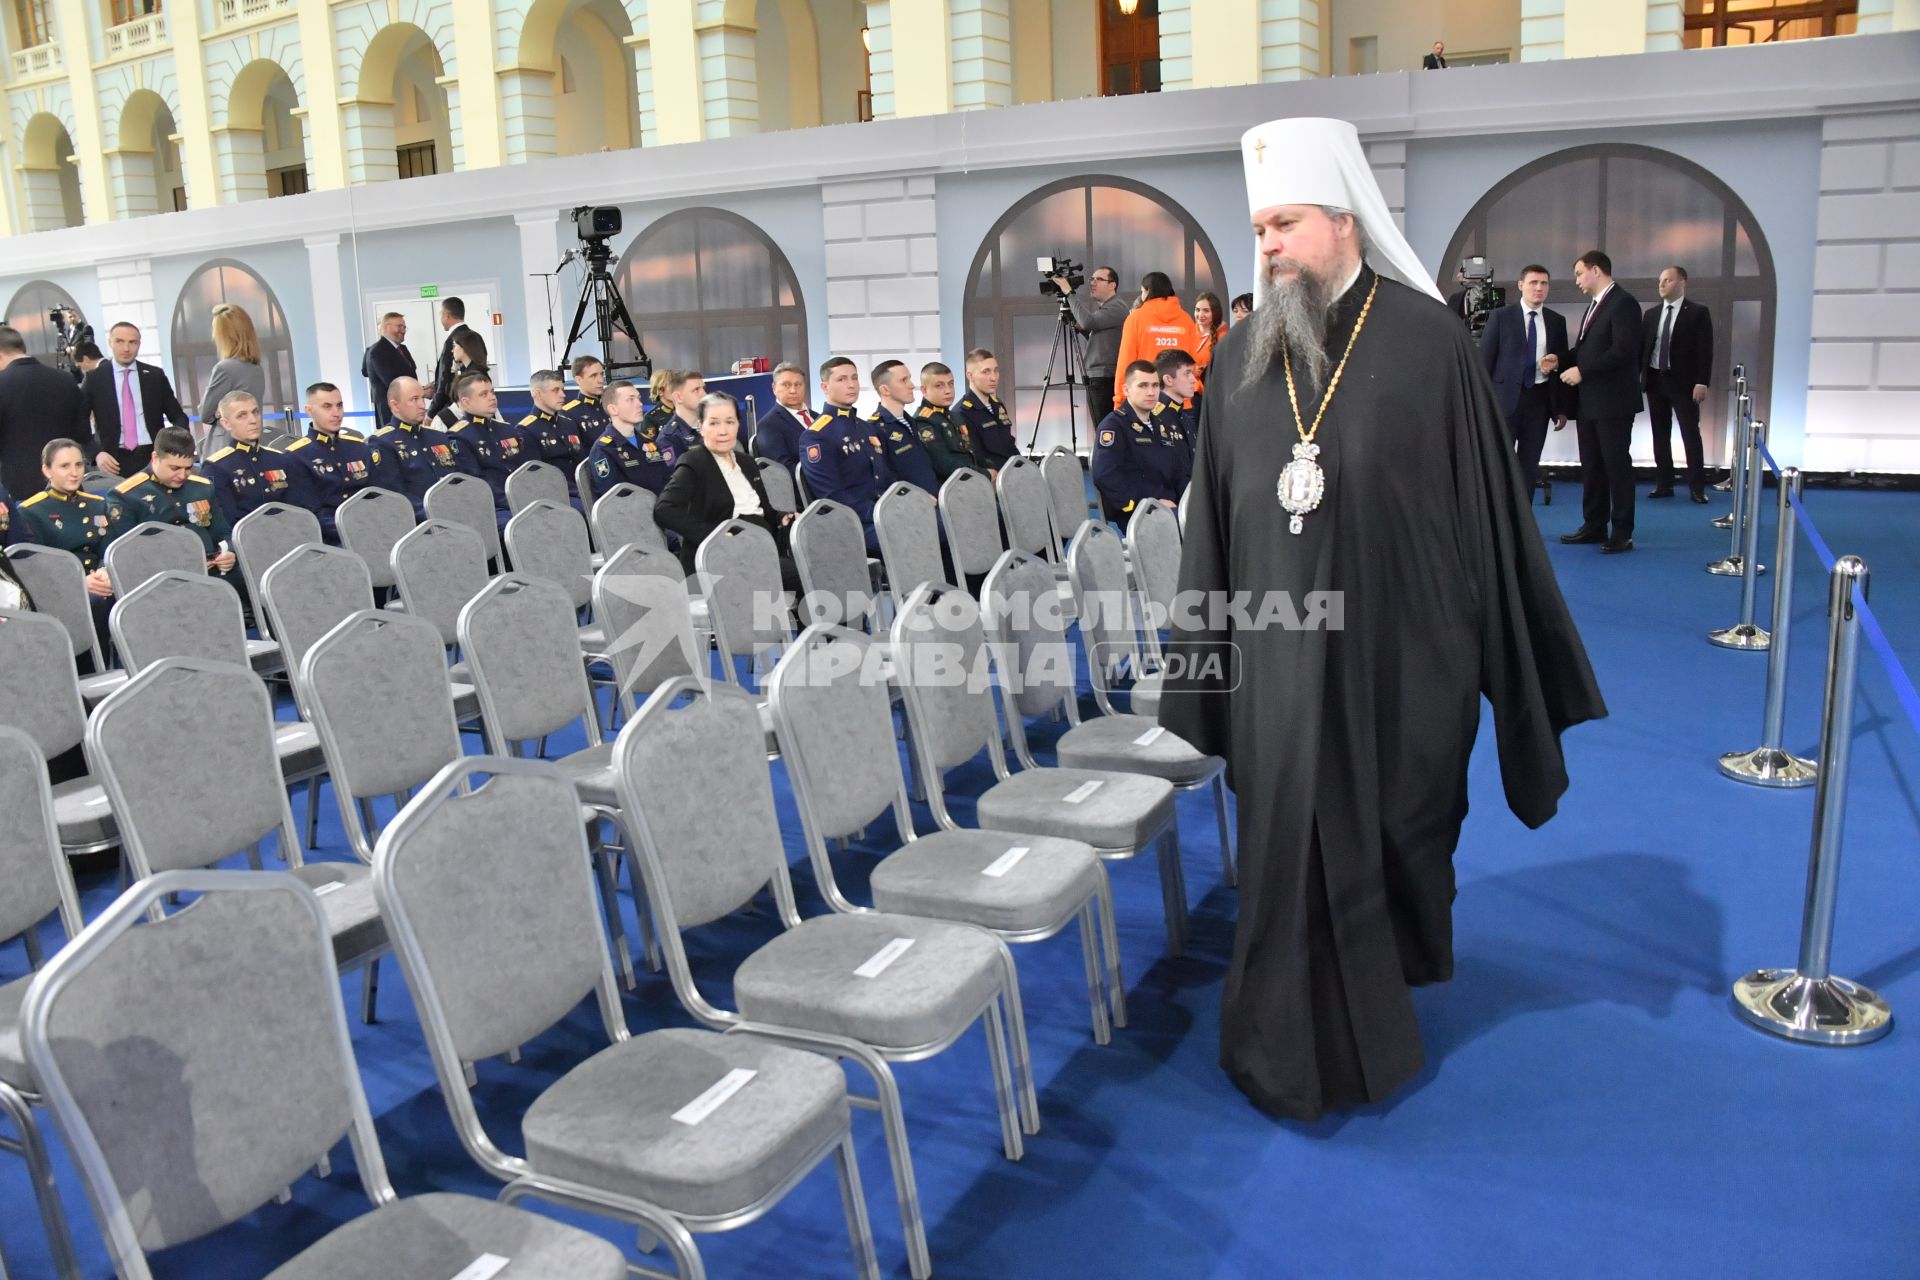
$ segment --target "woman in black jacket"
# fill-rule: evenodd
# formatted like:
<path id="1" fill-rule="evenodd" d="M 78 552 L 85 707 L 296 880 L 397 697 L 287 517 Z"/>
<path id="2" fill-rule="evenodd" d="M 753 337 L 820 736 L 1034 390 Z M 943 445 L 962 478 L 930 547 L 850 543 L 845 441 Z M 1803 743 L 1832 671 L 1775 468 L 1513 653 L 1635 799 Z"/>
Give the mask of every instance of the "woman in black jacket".
<path id="1" fill-rule="evenodd" d="M 739 442 L 739 413 L 736 399 L 723 391 L 705 395 L 698 407 L 702 443 L 680 456 L 653 509 L 656 522 L 663 529 L 680 536 L 679 557 L 690 576 L 695 571 L 695 554 L 701 542 L 729 519 L 757 525 L 772 533 L 779 555 L 783 586 L 790 591 L 799 591 L 798 573 L 790 554 L 787 529 L 796 516 L 773 507 L 756 464 Z"/>

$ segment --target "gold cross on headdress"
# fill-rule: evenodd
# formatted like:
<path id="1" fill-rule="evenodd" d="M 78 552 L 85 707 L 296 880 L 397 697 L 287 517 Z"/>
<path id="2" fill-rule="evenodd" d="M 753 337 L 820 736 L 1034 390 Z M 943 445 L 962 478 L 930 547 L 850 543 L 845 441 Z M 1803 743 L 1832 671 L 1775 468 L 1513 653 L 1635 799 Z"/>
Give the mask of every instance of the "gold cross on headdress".
<path id="1" fill-rule="evenodd" d="M 1253 149 L 1256 155 L 1256 162 L 1263 165 L 1264 161 L 1264 151 L 1267 145 L 1263 139 L 1257 139 L 1253 145 Z"/>

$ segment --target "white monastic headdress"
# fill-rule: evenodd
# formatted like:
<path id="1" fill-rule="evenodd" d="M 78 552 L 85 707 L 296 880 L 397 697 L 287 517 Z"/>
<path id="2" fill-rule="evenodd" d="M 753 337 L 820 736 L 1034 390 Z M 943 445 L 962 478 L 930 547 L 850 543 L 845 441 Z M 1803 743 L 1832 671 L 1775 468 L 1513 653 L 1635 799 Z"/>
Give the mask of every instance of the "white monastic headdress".
<path id="1" fill-rule="evenodd" d="M 1335 207 L 1351 211 L 1365 233 L 1369 263 L 1379 273 L 1442 300 L 1432 275 L 1421 263 L 1390 212 L 1364 154 L 1355 125 L 1340 119 L 1298 117 L 1268 122 L 1246 131 L 1241 141 L 1250 212 L 1253 216 L 1275 206 L 1309 204 Z M 1256 250 L 1256 280 L 1261 278 Z"/>

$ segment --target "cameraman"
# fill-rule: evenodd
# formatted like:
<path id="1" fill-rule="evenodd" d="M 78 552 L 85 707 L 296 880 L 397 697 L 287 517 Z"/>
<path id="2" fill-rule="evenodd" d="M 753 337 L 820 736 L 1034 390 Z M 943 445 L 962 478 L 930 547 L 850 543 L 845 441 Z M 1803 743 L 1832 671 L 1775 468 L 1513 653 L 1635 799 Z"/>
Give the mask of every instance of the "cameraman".
<path id="1" fill-rule="evenodd" d="M 1129 313 L 1129 306 L 1117 297 L 1117 272 L 1111 265 L 1095 268 L 1088 281 L 1087 297 L 1075 290 L 1067 279 L 1057 275 L 1052 281 L 1066 297 L 1077 331 L 1088 336 L 1086 359 L 1089 412 L 1095 429 L 1112 409 L 1117 357 L 1122 328 Z"/>

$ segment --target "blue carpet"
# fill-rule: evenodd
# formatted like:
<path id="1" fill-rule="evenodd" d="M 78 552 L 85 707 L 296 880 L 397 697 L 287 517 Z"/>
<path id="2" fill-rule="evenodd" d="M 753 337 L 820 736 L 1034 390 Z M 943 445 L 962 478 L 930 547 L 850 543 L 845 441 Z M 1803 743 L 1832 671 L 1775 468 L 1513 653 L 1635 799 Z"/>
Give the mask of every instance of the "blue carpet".
<path id="1" fill-rule="evenodd" d="M 1621 558 L 1550 544 L 1613 715 L 1567 738 L 1573 786 L 1555 822 L 1529 833 L 1504 810 L 1489 732 L 1472 766 L 1472 811 L 1460 841 L 1456 979 L 1416 994 L 1430 1066 L 1389 1104 L 1308 1126 L 1272 1122 L 1249 1107 L 1215 1068 L 1218 1003 L 1233 921 L 1206 795 L 1184 797 L 1181 812 L 1196 935 L 1184 959 L 1166 960 L 1156 875 L 1146 860 L 1112 868 L 1133 1020 L 1105 1049 L 1092 1044 L 1074 938 L 1018 948 L 1045 1126 L 1018 1165 L 1002 1159 L 982 1036 L 976 1030 L 940 1058 L 899 1070 L 937 1273 L 949 1277 L 1141 1276 L 1880 1276 L 1920 1274 L 1920 1230 L 1904 1208 L 1920 1196 L 1920 1039 L 1905 1025 L 1874 1047 L 1824 1051 L 1765 1038 L 1730 1015 L 1726 990 L 1745 969 L 1794 961 L 1813 793 L 1771 794 L 1720 780 L 1714 757 L 1758 742 L 1764 657 L 1710 648 L 1704 631 L 1735 621 L 1738 583 L 1701 572 L 1727 539 L 1684 501 L 1642 504 L 1638 552 Z M 1920 1019 L 1920 746 L 1875 659 L 1864 656 L 1834 968 L 1882 990 L 1901 1020 Z M 400 974 L 389 964 L 376 1027 L 354 1026 L 354 1041 L 393 1179 L 403 1193 L 442 1189 L 494 1193 L 454 1139 Z M 1874 603 L 1911 669 L 1920 669 L 1920 495 L 1813 491 L 1807 499 L 1835 550 L 1863 554 L 1875 570 Z M 851 1270 L 832 1173 L 819 1170 L 764 1221 L 700 1244 L 714 1277 L 845 1277 Z M 342 1149 L 331 1184 L 305 1180 L 292 1207 L 270 1206 L 219 1237 L 160 1257 L 164 1277 L 257 1277 L 333 1224 L 364 1210 Z M 517 1149 L 512 1120 L 538 1087 L 599 1042 L 586 1007 L 531 1047 L 521 1065 L 485 1064 L 477 1100 L 496 1136 Z M 1802 546 L 1788 744 L 1811 755 L 1818 726 L 1825 593 L 1821 568 Z M 47 1276 L 46 1252 L 19 1160 L 0 1154 L 0 1241 L 18 1276 Z M 876 1240 L 888 1275 L 907 1274 L 879 1124 L 864 1112 L 854 1122 Z M 770 926 L 753 919 L 696 936 L 696 970 L 716 980 Z M 57 1150 L 62 1188 L 90 1277 L 110 1274 L 81 1189 Z M 634 1029 L 686 1023 L 663 977 L 646 976 L 625 1009 Z M 1577 524 L 1577 491 L 1563 484 L 1558 505 L 1536 511 L 1550 537 Z M 784 815 L 805 913 L 823 909 L 805 871 L 797 817 Z M 346 856 L 329 796 L 321 856 Z M 0 952 L 0 975 L 24 971 L 18 945 Z M 865 889 L 860 851 L 843 861 L 850 886 Z M 630 1245 L 622 1229 L 563 1214 Z M 109 890 L 93 885 L 86 906 L 97 912 Z M 1772 562 L 1771 494 L 1762 560 Z"/>

